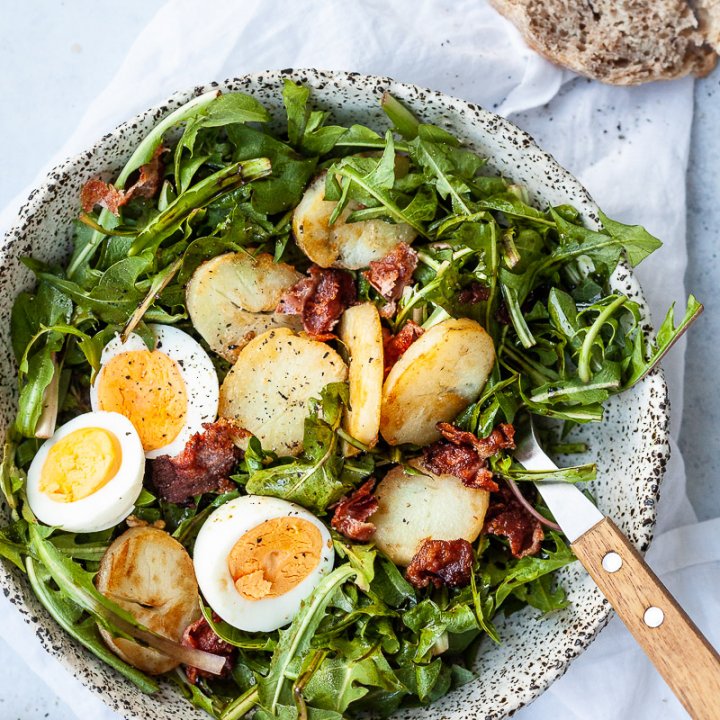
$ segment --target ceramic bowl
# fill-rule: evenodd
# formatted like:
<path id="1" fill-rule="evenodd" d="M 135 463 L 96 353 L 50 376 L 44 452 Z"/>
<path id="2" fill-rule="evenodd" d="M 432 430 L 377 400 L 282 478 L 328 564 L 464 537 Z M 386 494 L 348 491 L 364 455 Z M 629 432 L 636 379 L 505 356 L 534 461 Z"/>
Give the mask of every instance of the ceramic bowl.
<path id="1" fill-rule="evenodd" d="M 213 88 L 251 93 L 269 108 L 277 122 L 283 114 L 279 89 L 287 76 L 311 86 L 315 105 L 330 111 L 339 122 L 359 122 L 384 129 L 388 124 L 377 102 L 385 89 L 408 105 L 423 120 L 447 129 L 489 160 L 489 169 L 525 186 L 538 207 L 569 202 L 580 210 L 589 226 L 598 226 L 597 208 L 586 190 L 549 155 L 536 146 L 531 137 L 504 119 L 471 103 L 382 77 L 371 77 L 352 73 L 291 70 L 258 73 L 180 92 L 113 130 L 85 152 L 61 164 L 32 192 L 0 249 L 0 436 L 14 416 L 16 403 L 15 368 L 9 341 L 9 311 L 17 293 L 32 286 L 34 280 L 19 258 L 29 254 L 50 262 L 63 262 L 69 251 L 69 226 L 79 212 L 79 189 L 87 179 L 100 175 L 108 179 L 118 172 L 139 142 L 160 118 L 195 96 Z M 501 645 L 483 641 L 476 665 L 478 679 L 458 689 L 427 708 L 401 711 L 397 717 L 466 720 L 501 718 L 533 700 L 566 671 L 571 662 L 582 653 L 609 619 L 610 607 L 577 562 L 559 574 L 571 602 L 568 608 L 543 619 L 530 607 L 500 622 Z M 609 403 L 604 423 L 582 431 L 600 468 L 592 490 L 601 509 L 611 516 L 642 552 L 647 548 L 653 532 L 659 486 L 668 454 L 668 410 L 666 386 L 662 374 L 656 371 L 631 391 Z M 39 642 L 49 654 L 56 656 L 72 675 L 128 720 L 173 720 L 207 717 L 186 702 L 169 685 L 153 696 L 145 695 L 66 636 L 35 599 L 25 579 L 10 566 L 0 564 L 0 586 L 26 622 L 34 627 Z M 627 267 L 619 267 L 612 285 L 646 307 L 640 286 Z"/>

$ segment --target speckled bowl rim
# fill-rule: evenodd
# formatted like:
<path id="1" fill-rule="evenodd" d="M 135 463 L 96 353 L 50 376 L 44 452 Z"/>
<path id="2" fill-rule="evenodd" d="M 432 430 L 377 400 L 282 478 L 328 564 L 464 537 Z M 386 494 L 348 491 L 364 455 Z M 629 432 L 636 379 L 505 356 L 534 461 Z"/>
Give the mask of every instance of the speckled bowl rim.
<path id="1" fill-rule="evenodd" d="M 431 98 L 453 111 L 467 111 L 487 120 L 492 119 L 503 132 L 534 152 L 537 157 L 553 166 L 557 176 L 573 187 L 586 209 L 584 214 L 591 224 L 598 224 L 598 209 L 589 193 L 574 176 L 557 162 L 552 155 L 539 148 L 531 136 L 506 119 L 476 105 L 440 92 L 396 81 L 391 78 L 343 71 L 322 71 L 314 69 L 286 69 L 253 73 L 176 92 L 160 103 L 119 125 L 96 142 L 87 150 L 60 163 L 33 189 L 19 211 L 17 220 L 7 233 L 0 247 L 0 268 L 7 262 L 6 249 L 12 236 L 22 237 L 35 214 L 47 200 L 55 181 L 84 158 L 89 158 L 99 151 L 108 138 L 117 137 L 151 116 L 156 120 L 193 97 L 213 89 L 221 89 L 229 85 L 255 82 L 279 85 L 285 77 L 308 83 L 311 87 L 322 86 L 330 79 L 337 84 L 366 85 L 368 94 L 378 87 L 386 88 L 401 99 Z M 658 368 L 647 377 L 657 384 L 658 395 L 651 399 L 658 419 L 654 472 L 658 482 L 646 488 L 643 505 L 634 521 L 636 529 L 629 537 L 643 553 L 652 541 L 660 483 L 669 454 L 669 408 L 666 384 L 662 370 Z M 571 662 L 585 650 L 610 619 L 613 610 L 603 598 L 602 607 L 577 637 L 567 637 L 564 649 L 564 660 L 546 668 L 533 687 L 504 699 L 502 706 L 487 714 L 486 718 L 508 717 L 540 695 L 557 679 L 566 672 Z M 104 688 L 87 682 L 75 672 L 62 647 L 51 647 L 43 641 L 45 651 L 57 658 L 70 674 L 79 679 L 93 693 L 106 702 L 120 699 L 114 688 Z M 639 283 L 629 268 L 625 265 L 625 281 L 636 295 L 645 319 L 650 317 Z M 12 569 L 0 562 L 0 587 L 6 594 L 17 577 Z M 46 618 L 31 617 L 27 612 L 21 613 L 25 622 L 32 626 L 55 622 L 44 610 Z M 113 702 L 114 709 L 130 718 L 141 717 L 129 709 L 123 710 L 117 702 Z M 646 333 L 653 332 L 647 320 L 643 327 Z M 118 683 L 129 683 L 118 675 Z"/>

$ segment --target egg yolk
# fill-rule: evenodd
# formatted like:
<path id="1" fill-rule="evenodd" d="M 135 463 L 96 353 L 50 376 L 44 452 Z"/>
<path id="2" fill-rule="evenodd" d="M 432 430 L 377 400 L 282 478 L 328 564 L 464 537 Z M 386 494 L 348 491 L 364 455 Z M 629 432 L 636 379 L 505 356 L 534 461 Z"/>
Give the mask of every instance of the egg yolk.
<path id="1" fill-rule="evenodd" d="M 228 557 L 228 567 L 238 593 L 246 599 L 256 600 L 281 596 L 291 590 L 306 578 L 319 563 L 322 546 L 322 536 L 317 527 L 309 521 L 294 517 L 282 517 L 265 521 L 243 535 L 235 544 Z"/>
<path id="2" fill-rule="evenodd" d="M 121 465 L 122 450 L 117 437 L 106 429 L 94 427 L 75 430 L 60 440 L 50 449 L 40 474 L 39 490 L 58 502 L 75 502 L 95 493 L 116 475 Z"/>
<path id="3" fill-rule="evenodd" d="M 187 395 L 185 385 L 177 362 L 158 350 L 138 350 L 121 353 L 115 356 L 104 365 L 99 379 L 98 400 L 100 410 L 120 413 L 130 420 L 138 432 L 144 449 L 148 451 L 161 448 L 173 441 L 184 427 L 187 410 Z"/>

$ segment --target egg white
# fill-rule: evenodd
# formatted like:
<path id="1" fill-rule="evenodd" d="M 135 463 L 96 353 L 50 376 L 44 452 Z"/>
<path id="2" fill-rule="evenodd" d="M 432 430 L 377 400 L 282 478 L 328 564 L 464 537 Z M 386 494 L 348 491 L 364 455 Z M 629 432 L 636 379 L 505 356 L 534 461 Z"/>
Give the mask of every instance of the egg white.
<path id="1" fill-rule="evenodd" d="M 40 447 L 29 468 L 27 484 L 27 496 L 30 507 L 37 518 L 44 523 L 71 532 L 86 533 L 104 530 L 115 526 L 130 514 L 142 489 L 145 464 L 145 458 L 139 435 L 128 419 L 119 413 L 99 411 L 82 414 L 63 425 Z M 116 474 L 101 488 L 84 498 L 73 502 L 58 502 L 40 490 L 41 474 L 50 450 L 57 442 L 78 429 L 95 427 L 104 429 L 115 435 L 121 447 L 121 464 Z"/>
<path id="2" fill-rule="evenodd" d="M 153 459 L 163 455 L 174 456 L 182 452 L 187 442 L 195 433 L 202 432 L 203 423 L 213 422 L 217 417 L 219 398 L 219 383 L 216 371 L 210 358 L 200 344 L 185 332 L 175 327 L 157 324 L 148 326 L 156 338 L 156 349 L 162 352 L 177 363 L 187 396 L 187 409 L 184 426 L 173 440 L 165 446 L 144 452 L 147 459 Z M 90 390 L 91 404 L 93 410 L 99 410 L 98 392 L 103 380 L 103 371 L 102 366 L 121 353 L 148 349 L 141 337 L 132 332 L 124 344 L 118 334 L 104 348 L 101 357 L 101 368 Z"/>
<path id="3" fill-rule="evenodd" d="M 193 552 L 196 577 L 203 596 L 212 609 L 226 622 L 241 630 L 256 632 L 269 632 L 290 623 L 299 609 L 302 602 L 333 568 L 334 554 L 330 533 L 321 521 L 302 507 L 281 499 L 261 496 L 243 496 L 230 501 L 213 512 L 203 525 L 197 537 Z M 296 586 L 281 596 L 250 601 L 238 593 L 228 567 L 228 556 L 239 538 L 247 532 L 265 521 L 290 515 L 311 522 L 321 532 L 322 542 L 320 560 L 317 566 Z"/>

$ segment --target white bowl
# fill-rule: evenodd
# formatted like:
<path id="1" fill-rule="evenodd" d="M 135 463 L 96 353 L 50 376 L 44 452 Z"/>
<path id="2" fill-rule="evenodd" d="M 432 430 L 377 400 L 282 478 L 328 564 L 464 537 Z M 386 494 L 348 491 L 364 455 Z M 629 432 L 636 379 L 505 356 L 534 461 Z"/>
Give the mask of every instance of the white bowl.
<path id="1" fill-rule="evenodd" d="M 108 179 L 118 172 L 142 138 L 160 118 L 197 95 L 213 88 L 251 93 L 269 108 L 278 123 L 284 114 L 279 96 L 283 79 L 289 77 L 311 86 L 314 105 L 331 111 L 337 120 L 386 127 L 388 123 L 377 102 L 387 89 L 425 121 L 444 127 L 488 159 L 491 169 L 527 187 L 533 202 L 541 207 L 568 202 L 578 208 L 591 228 L 598 225 L 597 207 L 585 189 L 549 155 L 536 146 L 531 137 L 501 117 L 462 100 L 381 77 L 311 70 L 261 72 L 180 92 L 118 127 L 82 154 L 61 164 L 32 192 L 0 248 L 0 436 L 14 417 L 16 406 L 15 366 L 9 343 L 10 308 L 17 293 L 34 285 L 32 275 L 19 261 L 21 256 L 32 255 L 48 261 L 63 261 L 69 253 L 69 225 L 79 212 L 79 190 L 87 179 L 100 175 Z M 483 641 L 476 667 L 480 678 L 458 689 L 427 708 L 400 711 L 396 717 L 469 720 L 504 717 L 541 694 L 591 642 L 610 617 L 609 605 L 577 562 L 559 573 L 571 603 L 568 608 L 543 619 L 530 607 L 499 623 L 502 645 Z M 662 374 L 657 370 L 631 391 L 609 402 L 604 423 L 582 430 L 600 470 L 592 489 L 601 510 L 610 515 L 641 551 L 647 550 L 654 527 L 659 485 L 669 453 L 667 389 Z M 171 720 L 208 717 L 193 708 L 169 685 L 153 696 L 145 695 L 73 641 L 52 620 L 33 595 L 25 578 L 6 562 L 0 566 L 0 586 L 36 634 L 46 651 L 59 658 L 68 671 L 128 720 Z M 646 307 L 640 286 L 628 268 L 621 265 L 613 279 L 613 286 Z"/>

